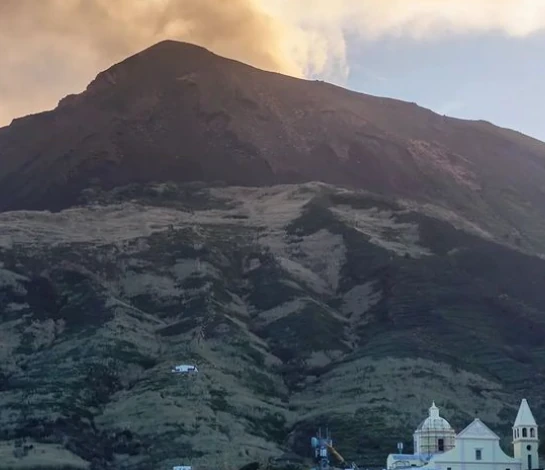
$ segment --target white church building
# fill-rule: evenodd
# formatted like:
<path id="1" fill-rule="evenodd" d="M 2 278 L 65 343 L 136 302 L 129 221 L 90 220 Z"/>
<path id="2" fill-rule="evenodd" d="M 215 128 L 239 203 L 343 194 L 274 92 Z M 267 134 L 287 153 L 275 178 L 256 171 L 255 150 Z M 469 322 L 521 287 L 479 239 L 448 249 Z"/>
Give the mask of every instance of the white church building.
<path id="1" fill-rule="evenodd" d="M 429 410 L 429 415 L 418 427 L 414 433 L 414 454 L 390 454 L 387 459 L 387 470 L 398 470 L 410 468 L 421 470 L 531 470 L 539 468 L 538 452 L 539 442 L 537 425 L 526 399 L 522 399 L 513 427 L 513 457 L 506 455 L 500 446 L 500 438 L 479 419 L 476 419 L 457 435 L 448 422 L 439 413 L 439 409 L 433 403 Z"/>

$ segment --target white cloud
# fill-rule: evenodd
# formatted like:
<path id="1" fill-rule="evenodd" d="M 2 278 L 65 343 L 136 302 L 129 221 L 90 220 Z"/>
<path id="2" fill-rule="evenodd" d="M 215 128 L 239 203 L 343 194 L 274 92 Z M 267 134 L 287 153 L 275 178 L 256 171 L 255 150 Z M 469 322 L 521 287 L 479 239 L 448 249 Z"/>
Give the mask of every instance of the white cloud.
<path id="1" fill-rule="evenodd" d="M 545 26 L 545 0 L 114 0 L 1 0 L 0 5 L 0 104 L 0 126 L 12 117 L 53 107 L 63 95 L 79 91 L 101 70 L 131 54 L 165 38 L 184 40 L 202 45 L 219 54 L 247 62 L 255 66 L 296 76 L 318 76 L 341 84 L 348 74 L 346 33 L 367 42 L 385 36 L 407 37 L 417 40 L 434 40 L 448 34 L 464 34 L 497 31 L 518 38 L 543 30 Z"/>

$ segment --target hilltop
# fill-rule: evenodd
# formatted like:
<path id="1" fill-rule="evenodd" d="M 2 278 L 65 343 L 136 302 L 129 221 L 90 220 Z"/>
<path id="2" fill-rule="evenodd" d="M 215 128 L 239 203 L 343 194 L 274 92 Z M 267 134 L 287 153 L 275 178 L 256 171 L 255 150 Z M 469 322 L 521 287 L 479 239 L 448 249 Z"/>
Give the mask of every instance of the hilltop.
<path id="1" fill-rule="evenodd" d="M 545 158 L 545 144 L 528 137 L 484 122 L 465 121 L 441 116 L 414 104 L 357 93 L 323 82 L 302 80 L 260 70 L 232 60 L 225 59 L 195 45 L 165 40 L 100 73 L 82 94 L 66 96 L 55 110 L 15 120 L 10 126 L 0 129 L 0 210 L 36 209 L 57 210 L 79 204 L 82 191 L 91 186 L 107 189 L 132 183 L 203 181 L 252 186 L 319 181 L 430 203 L 462 216 L 501 241 L 530 250 L 543 251 Z"/>

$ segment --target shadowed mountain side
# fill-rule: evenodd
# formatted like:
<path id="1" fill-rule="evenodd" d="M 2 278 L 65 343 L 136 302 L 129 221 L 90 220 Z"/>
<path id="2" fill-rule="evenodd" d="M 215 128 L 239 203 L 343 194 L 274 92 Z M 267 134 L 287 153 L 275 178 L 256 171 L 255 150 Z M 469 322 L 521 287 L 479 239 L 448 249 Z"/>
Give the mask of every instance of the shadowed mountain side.
<path id="1" fill-rule="evenodd" d="M 350 461 L 379 466 L 400 439 L 410 452 L 412 433 L 434 399 L 458 431 L 477 413 L 508 442 L 520 397 L 529 397 L 538 422 L 544 420 L 545 328 L 543 280 L 545 261 L 461 230 L 414 207 L 368 193 L 348 191 L 319 183 L 265 187 L 214 187 L 192 184 L 133 185 L 107 192 L 86 192 L 87 205 L 57 213 L 15 212 L 0 214 L 0 382 L 2 412 L 0 416 L 0 460 L 13 459 L 15 446 L 23 440 L 27 455 L 17 460 L 18 468 L 32 468 L 33 458 L 67 468 L 146 469 L 185 464 L 206 468 L 237 468 L 243 464 L 279 456 L 288 449 L 309 458 L 309 438 L 318 426 L 330 425 L 339 451 Z M 200 373 L 186 376 L 169 373 L 173 364 L 196 363 Z"/>
<path id="2" fill-rule="evenodd" d="M 545 144 L 484 122 L 472 122 L 442 117 L 414 104 L 356 93 L 323 82 L 302 80 L 263 71 L 218 56 L 193 45 L 166 40 L 100 73 L 82 94 L 65 97 L 53 111 L 15 120 L 10 126 L 0 129 L 0 210 L 29 209 L 59 210 L 79 203 L 82 190 L 89 187 L 111 188 L 131 183 L 160 181 L 223 181 L 228 184 L 255 186 L 316 180 L 434 204 L 470 220 L 498 240 L 533 251 L 545 252 L 542 234 L 544 227 Z"/>

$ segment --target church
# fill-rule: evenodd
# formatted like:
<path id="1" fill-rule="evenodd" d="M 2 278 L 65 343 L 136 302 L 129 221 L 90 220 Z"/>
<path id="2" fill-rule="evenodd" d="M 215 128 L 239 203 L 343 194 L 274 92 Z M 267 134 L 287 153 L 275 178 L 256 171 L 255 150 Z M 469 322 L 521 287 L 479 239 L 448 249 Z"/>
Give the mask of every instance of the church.
<path id="1" fill-rule="evenodd" d="M 513 457 L 506 455 L 500 446 L 500 438 L 478 418 L 457 434 L 445 418 L 440 416 L 438 407 L 433 403 L 429 410 L 429 415 L 418 427 L 414 433 L 414 454 L 390 454 L 387 458 L 387 470 L 413 469 L 424 470 L 533 470 L 539 468 L 538 451 L 539 444 L 538 433 L 538 427 L 526 399 L 522 399 L 513 427 Z"/>

